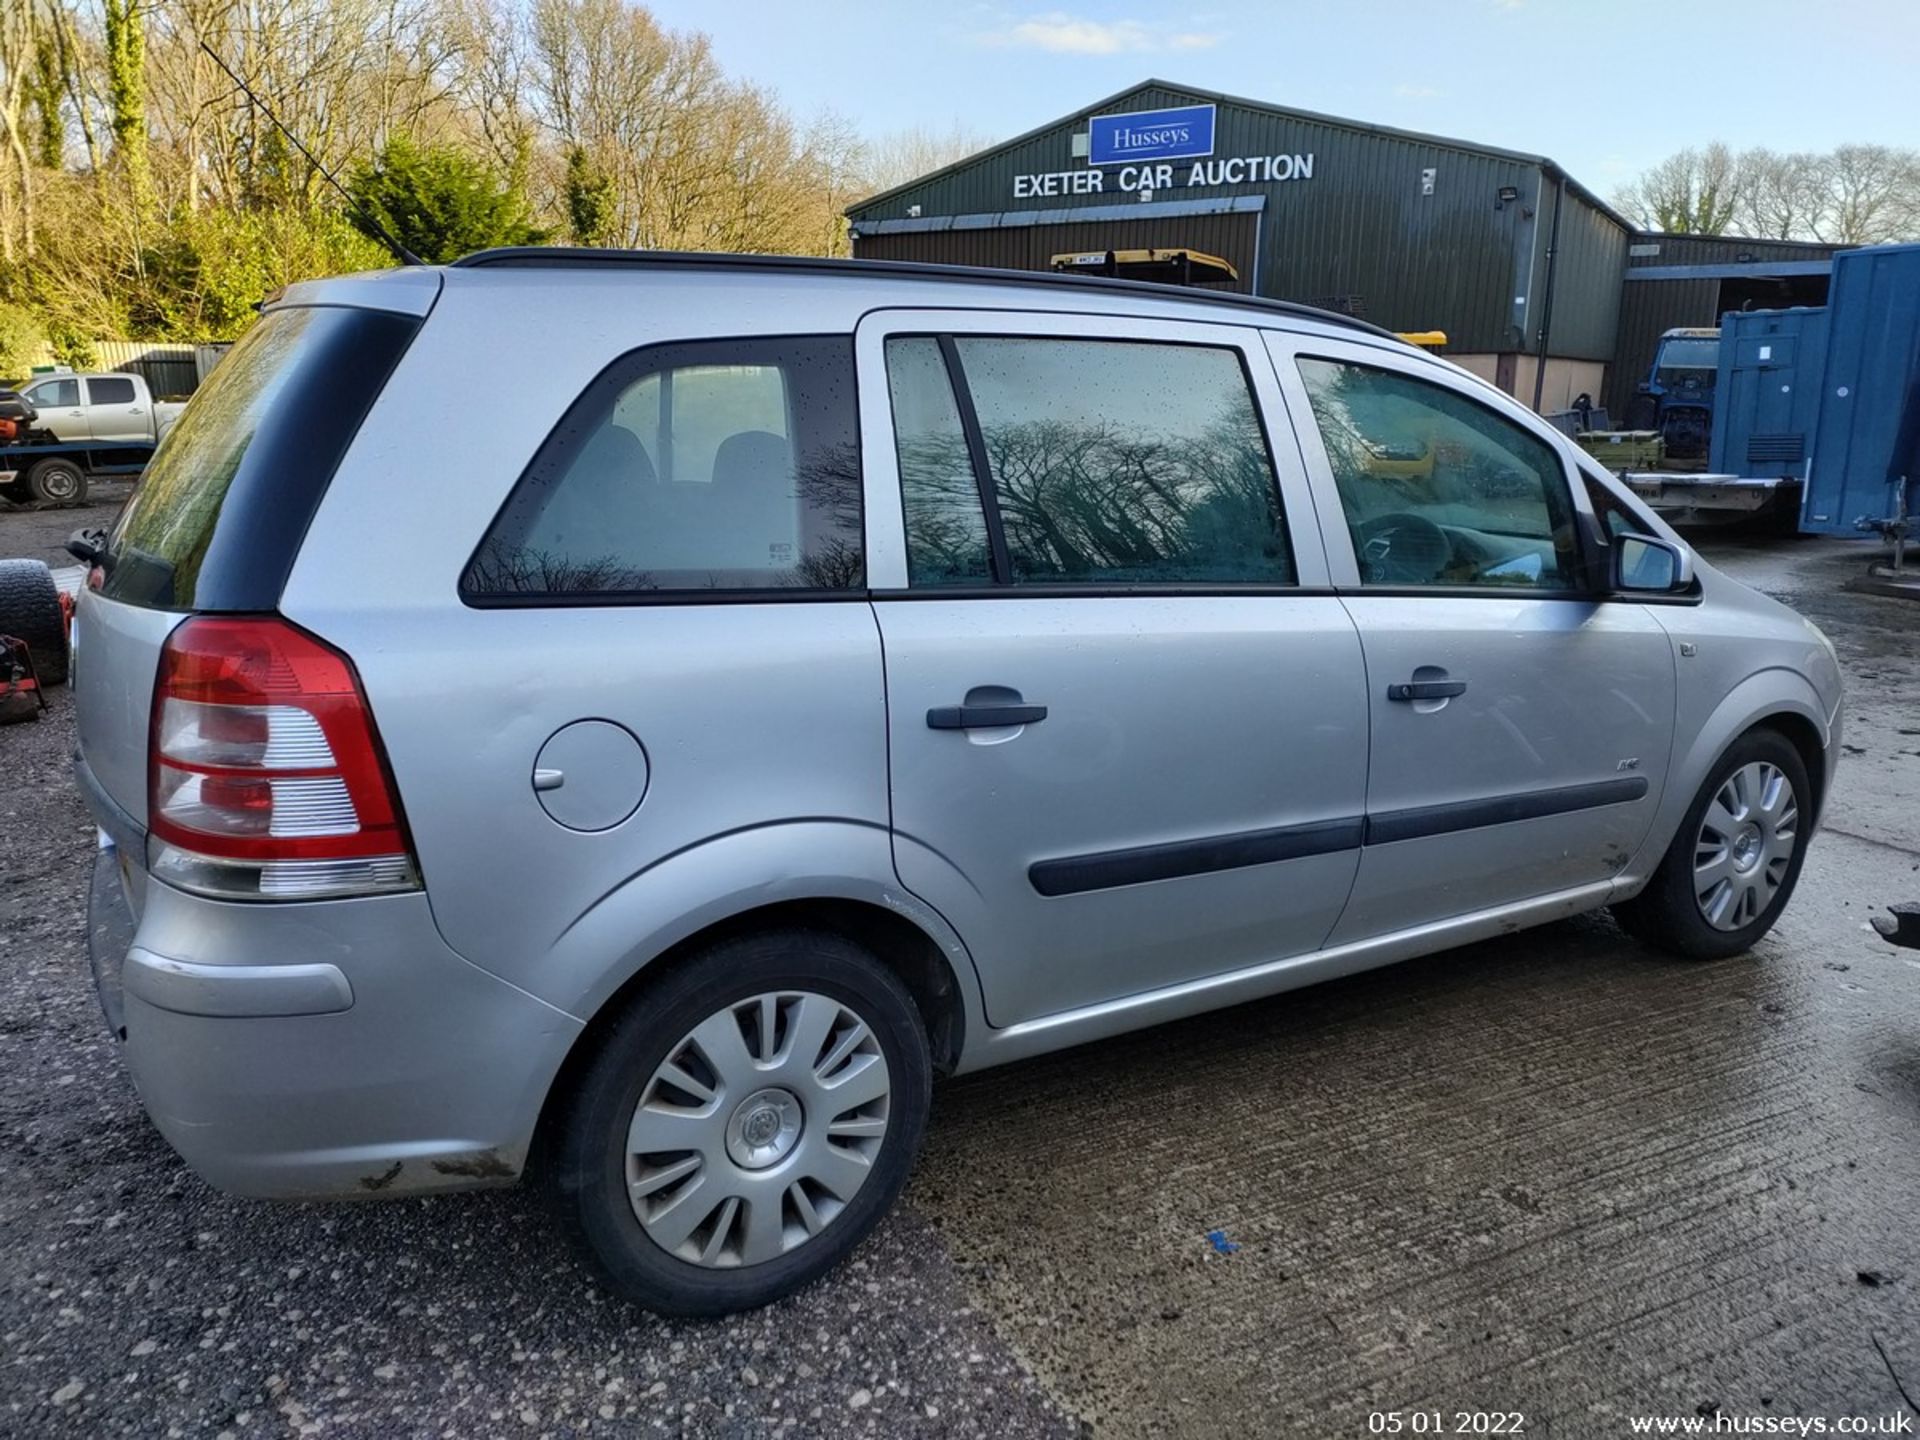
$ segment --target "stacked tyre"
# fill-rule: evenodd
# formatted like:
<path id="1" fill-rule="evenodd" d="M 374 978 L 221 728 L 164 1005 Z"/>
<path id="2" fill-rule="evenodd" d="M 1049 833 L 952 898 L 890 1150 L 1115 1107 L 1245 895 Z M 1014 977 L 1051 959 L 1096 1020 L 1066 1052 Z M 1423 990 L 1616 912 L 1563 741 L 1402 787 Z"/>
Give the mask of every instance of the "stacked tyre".
<path id="1" fill-rule="evenodd" d="M 65 684 L 69 667 L 69 650 L 66 617 L 49 568 L 41 561 L 29 559 L 0 560 L 0 633 L 26 642 L 38 679 L 43 686 Z"/>

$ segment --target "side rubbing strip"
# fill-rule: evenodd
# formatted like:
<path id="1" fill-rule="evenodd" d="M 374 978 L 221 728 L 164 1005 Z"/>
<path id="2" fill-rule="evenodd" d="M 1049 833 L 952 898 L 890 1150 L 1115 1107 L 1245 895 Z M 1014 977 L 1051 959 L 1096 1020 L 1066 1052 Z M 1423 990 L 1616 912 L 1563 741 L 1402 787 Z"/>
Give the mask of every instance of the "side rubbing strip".
<path id="1" fill-rule="evenodd" d="M 1029 882 L 1040 895 L 1052 897 L 1250 866 L 1358 848 L 1362 841 L 1363 819 L 1356 817 L 1041 861 L 1029 866 Z"/>
<path id="2" fill-rule="evenodd" d="M 1372 845 L 1419 838 L 1639 800 L 1649 792 L 1648 780 L 1638 776 L 1470 801 L 1392 811 L 1367 817 L 1365 843 Z"/>
<path id="3" fill-rule="evenodd" d="M 1386 813 L 1041 861 L 1029 866 L 1029 881 L 1040 895 L 1053 897 L 1252 866 L 1471 829 L 1635 801 L 1645 797 L 1650 787 L 1644 777 L 1634 776 L 1593 783 Z"/>

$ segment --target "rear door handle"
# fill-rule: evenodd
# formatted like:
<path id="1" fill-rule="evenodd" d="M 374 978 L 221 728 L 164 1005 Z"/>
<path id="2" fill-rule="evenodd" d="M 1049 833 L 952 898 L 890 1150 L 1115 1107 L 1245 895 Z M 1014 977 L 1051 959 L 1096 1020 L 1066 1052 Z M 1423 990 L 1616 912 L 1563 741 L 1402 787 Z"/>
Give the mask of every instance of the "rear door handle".
<path id="1" fill-rule="evenodd" d="M 1453 698 L 1463 694 L 1467 687 L 1464 681 L 1449 680 L 1445 681 L 1419 681 L 1390 684 L 1387 689 L 1387 698 L 1391 701 L 1408 702 L 1422 700 Z"/>
<path id="2" fill-rule="evenodd" d="M 1048 709 L 1043 704 L 978 704 L 929 708 L 926 717 L 927 727 L 938 730 L 958 730 L 1015 726 L 1039 722 L 1047 717 Z"/>

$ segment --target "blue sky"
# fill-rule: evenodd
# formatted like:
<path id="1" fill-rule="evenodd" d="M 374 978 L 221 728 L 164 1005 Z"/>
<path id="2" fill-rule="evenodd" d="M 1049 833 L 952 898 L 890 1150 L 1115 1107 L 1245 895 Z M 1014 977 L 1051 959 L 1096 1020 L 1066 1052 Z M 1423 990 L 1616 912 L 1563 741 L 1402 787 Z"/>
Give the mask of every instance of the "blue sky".
<path id="1" fill-rule="evenodd" d="M 1019 133 L 1151 75 L 1308 109 L 1549 155 L 1603 195 L 1676 148 L 1721 138 L 1737 148 L 1823 149 L 1852 140 L 1920 147 L 1920 0 L 1313 0 L 1199 4 L 1083 3 L 1060 9 L 951 0 L 646 0 L 663 25 L 706 31 L 730 74 L 772 87 L 799 118 L 832 107 L 871 133 L 924 124 L 942 132 L 957 123 L 1000 139 Z"/>

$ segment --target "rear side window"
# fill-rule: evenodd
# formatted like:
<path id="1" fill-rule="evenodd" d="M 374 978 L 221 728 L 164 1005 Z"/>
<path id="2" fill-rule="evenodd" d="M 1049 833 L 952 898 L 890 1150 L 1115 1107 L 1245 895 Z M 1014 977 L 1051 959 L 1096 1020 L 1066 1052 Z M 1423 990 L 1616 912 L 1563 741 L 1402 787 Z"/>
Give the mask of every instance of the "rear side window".
<path id="1" fill-rule="evenodd" d="M 938 340 L 929 335 L 888 339 L 886 361 L 904 510 L 910 586 L 918 587 L 988 585 L 993 580 L 983 505 L 954 391 Z"/>
<path id="2" fill-rule="evenodd" d="M 890 341 L 888 351 L 912 585 L 977 584 L 987 579 L 985 550 L 998 546 L 996 578 L 1014 585 L 1133 585 L 1293 584 L 1294 572 L 1270 455 L 1240 354 L 1231 348 L 1190 344 L 1043 338 L 954 336 L 944 343 L 925 336 Z M 980 463 L 970 463 L 964 426 L 976 423 Z"/>
<path id="3" fill-rule="evenodd" d="M 849 336 L 727 339 L 650 347 L 621 358 L 589 386 L 536 456 L 467 566 L 461 592 L 473 600 L 527 600 L 775 590 L 851 591 L 864 585 L 857 415 Z"/>
<path id="4" fill-rule="evenodd" d="M 87 384 L 89 403 L 97 405 L 118 405 L 135 403 L 135 388 L 131 379 L 114 377 L 88 379 Z"/>
<path id="5" fill-rule="evenodd" d="M 421 323 L 416 317 L 345 307 L 307 307 L 271 311 L 240 339 L 195 395 L 156 452 L 108 540 L 103 591 L 108 598 L 152 608 L 210 611 L 263 611 L 275 608 L 307 527 L 349 443 Z"/>

